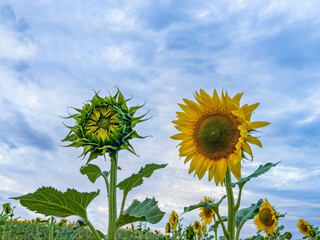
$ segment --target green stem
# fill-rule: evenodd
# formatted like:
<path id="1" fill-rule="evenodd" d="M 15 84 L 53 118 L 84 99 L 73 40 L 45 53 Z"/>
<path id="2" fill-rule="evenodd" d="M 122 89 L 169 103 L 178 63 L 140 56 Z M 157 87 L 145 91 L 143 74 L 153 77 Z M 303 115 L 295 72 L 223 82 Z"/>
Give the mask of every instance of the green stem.
<path id="1" fill-rule="evenodd" d="M 215 234 L 215 240 L 218 240 L 217 233 L 217 226 L 214 230 Z M 214 223 L 216 224 L 216 220 L 215 215 L 213 215 L 214 219 Z"/>
<path id="2" fill-rule="evenodd" d="M 100 240 L 101 239 L 99 235 L 96 230 L 87 218 L 83 220 L 87 221 L 86 222 L 88 226 L 92 232 L 95 238 L 95 239 Z"/>
<path id="3" fill-rule="evenodd" d="M 237 227 L 236 236 L 236 240 L 238 240 L 239 239 L 240 231 L 242 229 L 238 228 Z"/>
<path id="4" fill-rule="evenodd" d="M 223 230 L 224 234 L 227 240 L 228 238 L 229 240 L 230 235 L 226 228 L 222 219 L 218 211 L 216 211 L 216 216 L 217 214 L 218 220 L 219 220 Z"/>
<path id="5" fill-rule="evenodd" d="M 116 239 L 116 232 L 117 228 L 116 224 L 117 216 L 117 208 L 116 195 L 117 175 L 118 155 L 118 150 L 114 152 L 110 153 L 111 163 L 110 177 L 109 196 L 109 218 L 108 235 L 108 239 L 112 239 L 112 240 Z"/>
<path id="6" fill-rule="evenodd" d="M 225 186 L 227 194 L 228 204 L 228 231 L 230 235 L 227 239 L 232 240 L 236 239 L 235 238 L 235 218 L 234 203 L 234 199 L 232 187 L 231 189 L 230 186 L 229 186 L 231 182 L 231 175 L 230 170 L 228 167 L 227 170 L 225 178 Z"/>
<path id="7" fill-rule="evenodd" d="M 241 197 L 242 193 L 242 189 L 244 185 L 239 185 L 239 192 L 236 205 L 234 207 L 234 212 L 236 213 L 240 206 Z"/>

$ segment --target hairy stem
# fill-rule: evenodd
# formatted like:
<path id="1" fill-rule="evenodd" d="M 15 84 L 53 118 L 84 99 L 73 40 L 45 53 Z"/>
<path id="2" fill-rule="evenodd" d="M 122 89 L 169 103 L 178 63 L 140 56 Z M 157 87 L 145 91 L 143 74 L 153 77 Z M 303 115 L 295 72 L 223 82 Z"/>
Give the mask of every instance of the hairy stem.
<path id="1" fill-rule="evenodd" d="M 110 153 L 111 163 L 110 177 L 109 194 L 109 218 L 108 235 L 108 239 L 112 239 L 112 240 L 116 239 L 116 232 L 117 228 L 116 224 L 117 216 L 117 208 L 116 195 L 117 175 L 118 155 L 118 151 L 114 151 L 116 152 Z"/>
<path id="2" fill-rule="evenodd" d="M 234 203 L 234 199 L 232 187 L 231 189 L 230 186 L 229 186 L 231 182 L 231 175 L 230 170 L 228 167 L 227 170 L 225 178 L 225 186 L 227 194 L 228 204 L 228 231 L 230 235 L 227 239 L 232 240 L 236 239 L 235 238 L 235 218 Z"/>
<path id="3" fill-rule="evenodd" d="M 95 238 L 95 239 L 100 240 L 101 239 L 99 235 L 96 230 L 88 219 L 87 218 L 83 220 L 87 221 L 86 222 L 88 226 L 92 232 Z"/>

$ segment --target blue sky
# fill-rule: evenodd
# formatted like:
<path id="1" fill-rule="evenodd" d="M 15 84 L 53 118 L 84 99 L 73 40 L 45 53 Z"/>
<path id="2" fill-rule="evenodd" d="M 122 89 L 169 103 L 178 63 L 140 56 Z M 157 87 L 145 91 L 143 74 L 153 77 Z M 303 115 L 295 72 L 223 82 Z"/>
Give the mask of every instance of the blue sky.
<path id="1" fill-rule="evenodd" d="M 152 135 L 152 138 L 131 141 L 140 158 L 125 152 L 119 153 L 120 165 L 119 180 L 137 171 L 147 163 L 170 163 L 166 168 L 157 172 L 141 186 L 128 195 L 128 204 L 135 198 L 140 200 L 154 196 L 159 202 L 160 208 L 167 213 L 162 221 L 151 228 L 162 230 L 172 209 L 181 215 L 184 207 L 198 202 L 205 196 L 210 196 L 217 200 L 224 195 L 224 188 L 218 187 L 204 178 L 200 181 L 187 173 L 188 168 L 178 156 L 177 142 L 168 138 L 177 132 L 171 123 L 183 98 L 193 99 L 192 93 L 201 88 L 211 93 L 216 88 L 220 93 L 223 87 L 232 96 L 239 92 L 244 92 L 241 104 L 261 102 L 252 119 L 272 122 L 261 134 L 262 149 L 254 147 L 254 162 L 243 162 L 242 176 L 247 176 L 261 164 L 282 161 L 279 165 L 263 176 L 249 182 L 245 187 L 241 206 L 245 207 L 261 198 L 266 198 L 282 213 L 287 212 L 287 216 L 279 221 L 287 231 L 293 231 L 295 240 L 303 237 L 296 229 L 297 219 L 302 218 L 312 224 L 320 227 L 320 140 L 320 70 L 320 23 L 320 2 L 287 0 L 279 1 L 145 1 L 62 1 L 0 0 L 0 109 L 0 203 L 13 202 L 17 215 L 29 220 L 37 215 L 21 207 L 18 202 L 7 198 L 33 192 L 42 185 L 52 186 L 62 191 L 73 187 L 80 191 L 94 191 L 100 188 L 102 193 L 89 206 L 89 216 L 96 227 L 106 233 L 107 215 L 106 193 L 102 181 L 93 184 L 78 172 L 84 162 L 77 158 L 82 149 L 64 148 L 59 146 L 68 131 L 63 122 L 70 125 L 74 122 L 58 117 L 67 115 L 67 106 L 79 107 L 93 96 L 95 90 L 100 90 L 102 96 L 115 91 L 114 86 L 118 85 L 125 96 L 134 97 L 130 104 L 146 102 L 145 111 L 149 108 L 152 119 L 137 126 L 140 135 Z M 192 212 L 184 215 L 183 225 L 199 220 L 198 212 Z M 256 232 L 255 226 L 249 221 L 242 231 L 242 236 L 247 237 Z M 99 158 L 96 163 L 105 169 L 109 167 L 108 163 Z M 226 202 L 221 211 L 226 211 Z"/>

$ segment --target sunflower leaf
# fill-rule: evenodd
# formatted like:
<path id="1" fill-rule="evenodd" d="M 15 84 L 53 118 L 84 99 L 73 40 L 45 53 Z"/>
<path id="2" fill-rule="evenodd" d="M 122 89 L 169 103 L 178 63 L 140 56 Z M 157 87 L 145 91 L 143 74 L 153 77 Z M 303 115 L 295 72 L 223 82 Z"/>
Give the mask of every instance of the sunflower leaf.
<path id="1" fill-rule="evenodd" d="M 124 196 L 126 196 L 131 189 L 140 185 L 143 183 L 143 178 L 148 178 L 152 175 L 155 170 L 163 168 L 167 166 L 167 164 L 160 164 L 162 165 L 151 163 L 153 164 L 148 164 L 144 166 L 146 167 L 141 168 L 139 172 L 137 174 L 133 174 L 129 177 L 125 179 L 117 185 L 118 188 L 124 191 Z"/>
<path id="2" fill-rule="evenodd" d="M 163 217 L 165 213 L 160 210 L 157 205 L 157 201 L 153 198 L 152 199 L 148 198 L 147 198 L 142 202 L 141 202 L 135 199 L 129 207 L 124 211 L 122 215 L 121 214 L 116 222 L 116 224 L 120 227 L 129 223 L 131 223 L 139 221 L 146 221 L 152 224 L 155 224 L 159 222 Z"/>
<path id="3" fill-rule="evenodd" d="M 245 222 L 252 219 L 259 213 L 259 209 L 263 201 L 261 198 L 256 204 L 252 204 L 250 207 L 241 209 L 237 211 L 236 215 L 235 224 L 236 222 L 236 227 L 241 229 Z"/>
<path id="4" fill-rule="evenodd" d="M 188 206 L 190 207 L 184 207 L 184 211 L 183 214 L 187 212 L 191 211 L 198 208 L 207 207 L 211 209 L 216 212 L 218 212 L 218 208 L 221 203 L 227 196 L 228 195 L 224 195 L 220 200 L 220 201 L 216 203 L 212 203 L 211 201 L 204 202 L 200 202 L 200 203 L 193 205 Z"/>
<path id="5" fill-rule="evenodd" d="M 74 189 L 68 189 L 64 193 L 55 189 L 51 187 L 41 187 L 36 192 L 25 195 L 18 197 L 13 197 L 12 199 L 20 200 L 20 204 L 32 211 L 43 214 L 46 216 L 55 216 L 64 218 L 70 216 L 78 216 L 84 219 L 87 219 L 87 214 L 86 209 L 90 202 L 99 194 L 100 190 L 96 192 L 84 193 L 79 192 Z"/>
<path id="6" fill-rule="evenodd" d="M 230 183 L 230 185 L 228 185 L 232 188 L 236 186 L 238 183 L 239 187 L 244 187 L 242 186 L 252 178 L 257 177 L 262 174 L 266 173 L 270 168 L 275 166 L 280 163 L 280 161 L 274 164 L 272 163 L 268 163 L 264 165 L 260 165 L 258 169 L 250 175 L 249 176 L 244 178 L 240 178 L 240 180 L 239 181 L 234 183 Z"/>
<path id="7" fill-rule="evenodd" d="M 85 166 L 82 166 L 80 170 L 81 174 L 86 175 L 93 184 L 96 180 L 96 179 L 103 175 L 100 168 L 96 165 L 92 164 L 89 164 Z"/>

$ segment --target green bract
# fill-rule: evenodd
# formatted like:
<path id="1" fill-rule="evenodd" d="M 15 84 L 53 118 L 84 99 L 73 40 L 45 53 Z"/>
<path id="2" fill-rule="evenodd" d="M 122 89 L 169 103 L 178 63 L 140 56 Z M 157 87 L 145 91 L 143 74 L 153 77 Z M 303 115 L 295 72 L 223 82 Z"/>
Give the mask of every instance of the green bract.
<path id="1" fill-rule="evenodd" d="M 137 123 L 142 122 L 149 119 L 142 119 L 147 113 L 138 117 L 134 117 L 135 112 L 145 105 L 139 105 L 128 108 L 127 103 L 130 99 L 125 99 L 119 89 L 117 87 L 117 93 L 113 96 L 101 98 L 96 91 L 94 97 L 85 104 L 82 109 L 72 108 L 79 113 L 75 114 L 63 118 L 72 118 L 76 120 L 76 124 L 73 126 L 67 126 L 70 130 L 67 136 L 61 141 L 69 141 L 73 143 L 63 147 L 83 147 L 83 151 L 81 155 L 84 158 L 90 151 L 90 155 L 87 163 L 101 155 L 105 157 L 105 153 L 110 153 L 125 149 L 136 155 L 136 154 L 129 140 L 135 138 L 145 138 L 138 135 L 134 128 Z"/>

